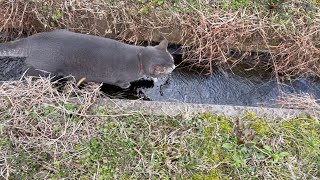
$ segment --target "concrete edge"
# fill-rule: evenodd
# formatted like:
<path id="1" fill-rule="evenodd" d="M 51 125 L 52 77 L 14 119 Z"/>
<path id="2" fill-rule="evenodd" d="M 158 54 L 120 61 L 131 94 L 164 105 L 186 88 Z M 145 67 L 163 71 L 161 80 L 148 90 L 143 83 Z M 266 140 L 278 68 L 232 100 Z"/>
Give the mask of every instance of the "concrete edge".
<path id="1" fill-rule="evenodd" d="M 307 116 L 313 117 L 318 119 L 320 116 L 320 111 L 314 110 L 285 109 L 281 108 L 252 107 L 244 106 L 217 105 L 205 104 L 194 104 L 188 103 L 168 102 L 150 101 L 134 100 L 106 99 L 102 99 L 91 107 L 94 109 L 107 106 L 113 108 L 116 112 L 135 113 L 139 112 L 145 115 L 166 115 L 171 117 L 179 115 L 183 117 L 191 117 L 195 115 L 207 112 L 214 114 L 221 115 L 234 118 L 243 116 L 250 112 L 254 113 L 258 117 L 262 118 L 275 119 L 286 119 L 295 118 L 302 115 Z"/>

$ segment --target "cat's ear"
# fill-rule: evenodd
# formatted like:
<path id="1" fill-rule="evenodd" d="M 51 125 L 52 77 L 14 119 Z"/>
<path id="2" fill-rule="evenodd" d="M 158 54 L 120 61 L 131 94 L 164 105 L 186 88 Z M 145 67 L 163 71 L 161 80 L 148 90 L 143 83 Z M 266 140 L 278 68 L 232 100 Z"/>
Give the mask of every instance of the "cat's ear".
<path id="1" fill-rule="evenodd" d="M 165 51 L 167 50 L 168 45 L 168 41 L 165 39 L 161 41 L 156 47 L 157 48 L 160 50 Z"/>

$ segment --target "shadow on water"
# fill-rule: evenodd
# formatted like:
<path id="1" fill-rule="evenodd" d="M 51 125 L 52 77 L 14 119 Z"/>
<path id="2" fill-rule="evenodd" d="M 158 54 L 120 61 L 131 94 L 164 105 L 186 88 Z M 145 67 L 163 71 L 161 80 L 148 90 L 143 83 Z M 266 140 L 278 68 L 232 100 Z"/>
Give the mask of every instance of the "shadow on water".
<path id="1" fill-rule="evenodd" d="M 200 75 L 190 71 L 185 68 L 177 68 L 168 76 L 160 78 L 155 82 L 148 80 L 141 80 L 131 83 L 131 87 L 124 90 L 116 86 L 104 84 L 101 89 L 108 97 L 131 99 L 140 99 L 152 101 L 166 101 L 192 103 L 228 105 L 255 106 L 262 106 L 275 107 L 276 102 L 283 93 L 296 94 L 308 94 L 320 100 L 320 82 L 309 78 L 301 79 L 281 84 L 277 82 L 274 78 L 270 76 L 271 73 L 263 69 L 248 71 L 243 67 L 232 72 L 217 70 L 213 75 Z M 23 59 L 4 57 L 0 57 L 0 81 L 19 79 L 24 71 L 25 67 Z M 175 60 L 181 60 L 181 55 L 177 46 L 170 46 L 168 50 L 173 54 Z"/>

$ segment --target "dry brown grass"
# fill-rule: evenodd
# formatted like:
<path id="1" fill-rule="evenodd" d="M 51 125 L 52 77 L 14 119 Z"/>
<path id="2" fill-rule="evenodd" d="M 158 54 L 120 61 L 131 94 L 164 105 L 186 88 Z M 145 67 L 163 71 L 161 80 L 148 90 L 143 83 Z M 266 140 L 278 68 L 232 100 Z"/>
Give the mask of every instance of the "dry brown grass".
<path id="1" fill-rule="evenodd" d="M 20 81 L 6 82 L 0 85 L 0 117 L 5 118 L 1 120 L 1 143 L 10 141 L 13 148 L 9 149 L 0 149 L 1 154 L 0 157 L 0 176 L 4 178 L 14 178 L 13 174 L 21 174 L 33 168 L 26 165 L 21 167 L 17 166 L 19 159 L 14 159 L 18 157 L 22 158 L 20 152 L 24 151 L 32 158 L 34 162 L 38 161 L 40 162 L 47 161 L 42 158 L 45 157 L 51 159 L 44 163 L 41 170 L 35 173 L 39 173 L 33 177 L 45 178 L 45 174 L 40 174 L 45 171 L 53 171 L 54 164 L 48 163 L 52 160 L 62 159 L 63 154 L 74 152 L 74 145 L 80 143 L 81 139 L 90 137 L 95 133 L 94 124 L 98 123 L 99 118 L 87 114 L 89 108 L 97 99 L 100 94 L 99 89 L 96 85 L 90 86 L 83 90 L 79 90 L 74 83 L 68 83 L 65 88 L 63 93 L 59 92 L 53 85 L 48 78 L 41 78 L 35 81 L 30 78 Z M 80 104 L 80 108 L 76 108 L 71 102 Z M 72 168 L 72 163 L 66 159 L 63 163 L 68 163 Z M 71 116 L 79 117 L 77 123 Z M 25 159 L 25 164 L 29 160 Z"/>
<path id="2" fill-rule="evenodd" d="M 281 95 L 277 101 L 276 104 L 282 108 L 288 108 L 301 109 L 316 110 L 320 110 L 320 107 L 319 100 L 314 97 L 311 95 L 306 93 L 304 94 L 289 94 L 285 93 Z"/>
<path id="3" fill-rule="evenodd" d="M 311 24 L 307 25 L 305 17 L 295 17 L 295 24 L 291 24 L 286 27 L 278 23 L 273 23 L 266 17 L 262 18 L 255 15 L 256 14 L 241 16 L 242 11 L 234 12 L 227 12 L 222 10 L 209 17 L 202 14 L 196 15 L 192 18 L 188 19 L 185 23 L 189 27 L 183 29 L 186 37 L 189 37 L 187 44 L 184 45 L 185 49 L 185 57 L 186 61 L 193 62 L 194 65 L 206 68 L 211 68 L 209 72 L 213 72 L 212 67 L 217 65 L 226 66 L 232 68 L 241 62 L 241 58 L 234 60 L 230 55 L 230 50 L 235 49 L 243 53 L 242 59 L 246 56 L 246 52 L 254 51 L 264 53 L 269 53 L 271 57 L 266 64 L 264 59 L 264 65 L 271 65 L 276 75 L 284 75 L 287 77 L 296 77 L 303 74 L 319 76 L 320 49 L 319 44 L 319 13 Z"/>
<path id="4" fill-rule="evenodd" d="M 67 102 L 71 99 L 78 96 L 79 93 L 81 93 L 81 99 L 79 98 L 77 99 L 82 106 L 83 110 L 86 111 L 97 99 L 101 94 L 99 87 L 95 84 L 87 85 L 83 91 L 77 88 L 76 84 L 71 82 L 66 84 L 62 89 L 63 93 L 59 92 L 59 89 L 55 87 L 56 82 L 50 82 L 51 79 L 47 78 L 37 78 L 35 81 L 32 77 L 28 77 L 23 81 L 17 81 L 5 82 L 1 83 L 0 88 L 0 97 L 2 97 L 0 107 L 3 110 L 7 108 L 13 108 L 15 112 L 30 106 L 30 110 L 34 107 L 38 105 L 42 105 L 44 103 L 57 104 L 57 106 Z"/>
<path id="5" fill-rule="evenodd" d="M 0 12 L 4 16 L 0 18 L 0 32 L 9 31 L 13 28 L 18 29 L 19 33 L 25 32 L 28 34 L 39 32 L 52 30 L 58 28 L 66 28 L 76 32 L 87 33 L 115 38 L 132 42 L 137 42 L 137 41 L 145 38 L 151 40 L 154 33 L 160 29 L 164 29 L 170 27 L 174 24 L 174 15 L 172 14 L 159 15 L 161 12 L 154 12 L 147 16 L 145 16 L 139 12 L 140 7 L 136 4 L 131 2 L 121 1 L 115 4 L 111 1 L 80 1 L 82 2 L 66 1 L 63 3 L 56 1 L 46 1 L 38 2 L 28 1 L 27 3 L 22 0 L 13 2 L 5 1 L 0 2 L 1 7 Z"/>
<path id="6" fill-rule="evenodd" d="M 184 59 L 194 67 L 203 68 L 211 73 L 214 71 L 213 67 L 219 66 L 232 68 L 241 63 L 241 59 L 234 60 L 230 55 L 230 49 L 237 49 L 245 55 L 247 51 L 262 51 L 272 54 L 268 64 L 272 66 L 275 74 L 287 77 L 292 77 L 305 74 L 319 75 L 319 59 L 320 55 L 319 44 L 319 23 L 320 16 L 319 11 L 314 10 L 310 16 L 307 10 L 303 9 L 303 3 L 299 1 L 286 2 L 284 7 L 292 8 L 288 16 L 287 11 L 269 14 L 255 6 L 236 10 L 214 8 L 218 3 L 212 3 L 205 1 L 180 1 L 174 5 L 166 2 L 160 6 L 128 1 L 122 1 L 116 2 L 99 0 L 95 1 L 43 1 L 10 1 L 6 0 L 0 2 L 0 31 L 18 35 L 28 35 L 38 32 L 51 30 L 57 28 L 67 28 L 73 31 L 110 37 L 136 43 L 142 40 L 151 41 L 160 39 L 164 36 L 173 42 L 183 44 Z M 142 13 L 146 8 L 149 13 Z"/>

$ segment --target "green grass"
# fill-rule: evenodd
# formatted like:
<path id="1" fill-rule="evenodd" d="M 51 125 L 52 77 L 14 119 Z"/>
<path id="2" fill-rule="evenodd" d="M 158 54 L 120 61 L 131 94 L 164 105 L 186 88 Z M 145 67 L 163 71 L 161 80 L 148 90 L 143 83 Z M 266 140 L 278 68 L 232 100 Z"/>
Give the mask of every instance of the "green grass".
<path id="1" fill-rule="evenodd" d="M 238 119 L 233 119 L 209 114 L 205 114 L 189 119 L 182 119 L 178 117 L 152 116 L 143 116 L 139 114 L 112 116 L 112 111 L 102 108 L 92 113 L 99 116 L 91 117 L 79 116 L 70 114 L 47 105 L 43 105 L 25 112 L 21 116 L 25 122 L 20 122 L 7 115 L 0 115 L 1 131 L 1 140 L 0 147 L 2 155 L 6 154 L 6 165 L 10 167 L 8 171 L 10 179 L 27 179 L 36 178 L 57 179 L 65 178 L 70 179 L 172 179 L 230 179 L 268 179 L 272 178 L 281 179 L 292 177 L 310 179 L 314 177 L 320 177 L 320 125 L 318 120 L 312 118 L 302 117 L 296 119 L 276 121 L 256 118 L 253 113 Z M 69 104 L 64 106 L 71 112 L 77 112 L 77 107 Z M 9 120 L 14 124 L 8 125 Z"/>

